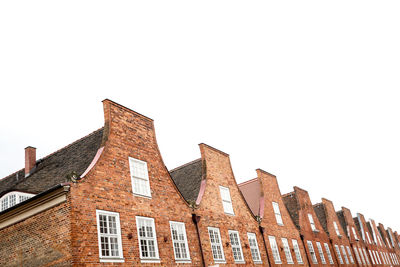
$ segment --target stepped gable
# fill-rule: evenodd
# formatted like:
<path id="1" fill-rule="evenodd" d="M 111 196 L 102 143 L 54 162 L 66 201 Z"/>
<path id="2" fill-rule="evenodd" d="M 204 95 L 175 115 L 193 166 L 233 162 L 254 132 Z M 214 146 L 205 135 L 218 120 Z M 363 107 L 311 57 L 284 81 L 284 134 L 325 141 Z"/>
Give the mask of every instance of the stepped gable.
<path id="1" fill-rule="evenodd" d="M 11 191 L 18 191 L 37 194 L 51 188 L 56 185 L 64 182 L 68 182 L 72 176 L 79 177 L 87 168 L 89 166 L 101 145 L 103 132 L 103 128 L 100 128 L 92 133 L 37 161 L 33 170 L 26 178 L 25 175 L 25 170 L 22 169 L 0 180 L 0 197 L 5 194 Z"/>

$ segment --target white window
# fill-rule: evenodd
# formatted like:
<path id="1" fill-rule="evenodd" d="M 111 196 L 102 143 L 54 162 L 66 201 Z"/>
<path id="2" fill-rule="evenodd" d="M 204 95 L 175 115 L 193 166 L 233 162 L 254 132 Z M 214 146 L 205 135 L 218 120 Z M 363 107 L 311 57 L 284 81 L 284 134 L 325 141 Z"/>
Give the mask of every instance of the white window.
<path id="1" fill-rule="evenodd" d="M 185 224 L 181 222 L 176 222 L 170 221 L 170 226 L 173 245 L 174 251 L 175 260 L 178 261 L 186 261 L 190 260 L 190 256 L 188 246 L 187 238 L 186 233 Z"/>
<path id="2" fill-rule="evenodd" d="M 349 264 L 349 262 L 345 248 L 342 244 L 340 247 L 341 247 L 342 253 L 345 260 L 346 264 Z"/>
<path id="3" fill-rule="evenodd" d="M 389 247 L 390 249 L 391 247 L 391 246 L 388 238 L 386 236 L 387 243 Z M 367 232 L 367 234 L 368 234 L 368 233 Z"/>
<path id="4" fill-rule="evenodd" d="M 375 258 L 375 261 L 379 264 L 381 264 L 380 261 L 378 254 L 376 251 L 372 251 L 373 254 Z"/>
<path id="5" fill-rule="evenodd" d="M 383 263 L 386 264 L 386 261 L 382 253 L 383 252 L 379 252 L 378 251 L 378 256 L 379 254 L 380 253 L 380 257 L 381 257 Z"/>
<path id="6" fill-rule="evenodd" d="M 333 223 L 335 230 L 336 234 L 339 236 L 341 236 L 337 223 L 334 221 Z"/>
<path id="7" fill-rule="evenodd" d="M 382 264 L 382 262 L 379 256 L 379 253 L 376 251 L 374 251 L 376 256 L 377 261 L 378 259 L 379 264 Z"/>
<path id="8" fill-rule="evenodd" d="M 356 231 L 354 227 L 352 227 L 353 234 L 356 240 L 360 240 L 359 239 L 357 235 Z"/>
<path id="9" fill-rule="evenodd" d="M 341 254 L 340 250 L 338 245 L 334 245 L 336 252 L 336 253 L 338 256 L 338 257 L 340 264 L 344 264 Z"/>
<path id="10" fill-rule="evenodd" d="M 100 210 L 96 210 L 97 225 L 98 241 L 100 260 L 108 262 L 123 262 L 123 256 L 121 236 L 120 222 L 119 217 L 119 213 Z"/>
<path id="11" fill-rule="evenodd" d="M 313 264 L 318 264 L 317 257 L 316 257 L 312 242 L 311 241 L 307 241 L 307 243 L 311 257 Z"/>
<path id="12" fill-rule="evenodd" d="M 308 214 L 309 221 L 311 226 L 312 231 L 316 231 L 316 228 L 312 214 Z"/>
<path id="13" fill-rule="evenodd" d="M 322 264 L 326 264 L 326 262 L 323 252 L 322 247 L 320 243 L 321 242 L 316 242 L 317 247 L 321 260 Z"/>
<path id="14" fill-rule="evenodd" d="M 235 262 L 241 262 L 243 263 L 244 261 L 241 244 L 238 231 L 229 230 L 228 232 L 229 234 L 231 244 L 233 255 Z"/>
<path id="15" fill-rule="evenodd" d="M 230 194 L 229 188 L 228 188 L 221 186 L 220 187 L 220 195 L 221 195 L 224 212 L 228 214 L 234 215 L 234 211 L 233 209 L 232 202 Z"/>
<path id="16" fill-rule="evenodd" d="M 369 243 L 372 244 L 370 237 L 368 232 L 366 232 L 366 235 Z"/>
<path id="17" fill-rule="evenodd" d="M 152 218 L 136 216 L 136 220 L 138 236 L 139 249 L 140 255 L 140 259 L 144 262 L 159 262 L 159 255 L 156 235 L 154 219 Z"/>
<path id="18" fill-rule="evenodd" d="M 364 255 L 367 263 L 369 266 L 370 263 L 368 257 L 368 255 L 365 248 L 363 248 Z"/>
<path id="19" fill-rule="evenodd" d="M 283 245 L 285 254 L 287 261 L 288 264 L 294 264 L 294 263 L 290 250 L 289 244 L 287 239 L 285 238 L 280 239 L 282 240 Z"/>
<path id="20" fill-rule="evenodd" d="M 368 250 L 371 260 L 373 265 L 375 265 L 375 262 L 374 257 L 371 251 L 372 250 Z"/>
<path id="21" fill-rule="evenodd" d="M 34 196 L 34 194 L 25 193 L 19 192 L 9 192 L 0 198 L 0 212 L 12 207 Z"/>
<path id="22" fill-rule="evenodd" d="M 355 263 L 352 255 L 351 250 L 349 246 L 346 246 L 349 257 L 351 263 L 354 264 Z"/>
<path id="23" fill-rule="evenodd" d="M 151 197 L 151 193 L 150 188 L 148 173 L 147 163 L 143 161 L 129 157 L 130 172 L 131 176 L 132 190 L 134 194 L 149 197 Z"/>
<path id="24" fill-rule="evenodd" d="M 275 202 L 272 202 L 274 212 L 276 219 L 278 225 L 283 225 L 283 222 L 279 207 L 279 204 Z"/>
<path id="25" fill-rule="evenodd" d="M 363 265 L 362 264 L 357 248 L 358 247 L 353 247 L 355 255 L 356 255 L 356 258 L 359 264 L 359 265 Z"/>
<path id="26" fill-rule="evenodd" d="M 292 239 L 292 242 L 296 258 L 296 259 L 299 264 L 303 264 L 303 262 L 300 250 L 298 243 L 296 239 Z"/>
<path id="27" fill-rule="evenodd" d="M 330 264 L 334 264 L 334 263 L 329 247 L 330 246 L 326 243 L 324 243 L 324 246 L 327 253 L 329 262 Z"/>
<path id="28" fill-rule="evenodd" d="M 253 233 L 247 233 L 248 239 L 250 246 L 250 247 L 252 258 L 255 263 L 258 263 L 262 262 L 261 259 L 258 244 L 256 237 L 257 236 Z"/>
<path id="29" fill-rule="evenodd" d="M 217 228 L 208 227 L 208 229 L 210 240 L 213 257 L 215 262 L 225 262 L 224 254 L 221 240 L 220 233 L 219 229 Z"/>
<path id="30" fill-rule="evenodd" d="M 274 236 L 269 236 L 270 247 L 271 247 L 272 252 L 274 260 L 274 261 L 276 264 L 280 264 L 282 263 L 281 260 L 279 253 L 279 250 L 277 245 L 276 240 Z"/>
<path id="31" fill-rule="evenodd" d="M 366 264 L 365 257 L 364 259 L 363 253 L 360 247 L 359 249 L 358 247 L 359 253 L 360 254 L 363 264 Z"/>

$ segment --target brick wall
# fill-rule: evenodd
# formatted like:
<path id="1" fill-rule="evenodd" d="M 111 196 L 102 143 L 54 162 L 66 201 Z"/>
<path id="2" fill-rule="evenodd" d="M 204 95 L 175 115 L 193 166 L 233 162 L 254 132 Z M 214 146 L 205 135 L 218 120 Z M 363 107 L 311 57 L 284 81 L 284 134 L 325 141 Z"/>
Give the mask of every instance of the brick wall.
<path id="1" fill-rule="evenodd" d="M 70 221 L 70 211 L 69 204 L 66 202 L 37 214 L 22 221 L 1 230 L 0 255 L 0 266 L 4 267 L 9 266 L 24 266 L 28 267 L 45 266 L 71 266 L 71 244 Z"/>
<path id="2" fill-rule="evenodd" d="M 307 261 L 304 249 L 299 233 L 290 216 L 282 199 L 281 194 L 277 180 L 275 176 L 259 169 L 257 171 L 257 176 L 262 192 L 261 194 L 264 201 L 263 206 L 264 211 L 261 223 L 261 225 L 265 230 L 265 239 L 267 243 L 268 252 L 271 263 L 271 266 L 280 266 L 287 263 L 287 262 L 281 238 L 287 238 L 294 263 L 290 266 L 306 266 Z M 275 236 L 279 249 L 279 253 L 283 264 L 276 264 L 273 259 L 271 248 L 268 239 L 268 235 Z M 296 239 L 300 249 L 303 264 L 299 264 L 296 259 L 292 243 L 292 239 Z M 283 225 L 278 225 L 273 208 L 272 202 L 278 203 L 283 223 Z"/>
<path id="3" fill-rule="evenodd" d="M 251 254 L 248 240 L 247 233 L 255 233 L 264 266 L 268 266 L 268 263 L 261 235 L 258 228 L 258 223 L 253 216 L 242 195 L 236 183 L 232 170 L 229 157 L 226 153 L 222 152 L 207 145 L 201 143 L 200 149 L 205 171 L 206 187 L 204 194 L 198 208 L 195 211 L 197 215 L 201 217 L 199 224 L 202 245 L 207 266 L 214 264 L 208 231 L 208 227 L 214 227 L 219 228 L 221 236 L 226 262 L 228 266 L 234 264 L 234 260 L 228 232 L 228 230 L 234 230 L 239 232 L 245 262 L 245 266 L 254 266 Z M 223 186 L 229 188 L 234 212 L 234 215 L 225 214 L 222 203 L 219 186 Z"/>
<path id="4" fill-rule="evenodd" d="M 162 160 L 156 141 L 154 128 L 152 120 L 108 100 L 104 100 L 105 124 L 105 134 L 103 140 L 105 147 L 103 152 L 94 168 L 80 181 L 71 187 L 72 224 L 73 262 L 75 266 L 91 266 L 108 265 L 99 261 L 99 253 L 96 220 L 96 209 L 114 212 L 118 212 L 120 217 L 124 263 L 113 263 L 126 266 L 139 265 L 153 265 L 148 263 L 141 263 L 139 252 L 138 239 L 135 216 L 141 216 L 154 218 L 158 245 L 161 263 L 156 265 L 171 266 L 175 265 L 174 254 L 169 221 L 176 221 L 185 223 L 191 260 L 187 265 L 200 266 L 201 260 L 196 231 L 191 219 L 191 210 L 177 190 Z M 132 157 L 147 162 L 151 192 L 151 198 L 136 196 L 132 193 L 132 189 L 128 157 Z"/>

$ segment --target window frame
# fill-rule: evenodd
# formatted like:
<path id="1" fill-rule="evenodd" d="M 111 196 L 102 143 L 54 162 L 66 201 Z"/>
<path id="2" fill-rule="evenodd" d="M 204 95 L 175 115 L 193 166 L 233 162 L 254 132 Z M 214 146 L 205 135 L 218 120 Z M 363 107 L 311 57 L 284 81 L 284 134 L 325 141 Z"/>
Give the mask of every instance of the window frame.
<path id="1" fill-rule="evenodd" d="M 344 245 L 340 245 L 341 251 L 342 249 L 342 254 L 346 264 L 349 265 L 350 263 L 348 258 L 347 255 L 346 249 Z"/>
<path id="2" fill-rule="evenodd" d="M 228 233 L 231 246 L 232 252 L 234 259 L 235 263 L 245 263 L 242 246 L 241 243 L 239 232 L 235 230 L 228 230 Z M 239 250 L 241 259 L 236 260 L 235 257 L 234 248 L 240 249 Z M 231 234 L 236 235 L 236 237 L 238 241 L 238 245 L 233 245 L 232 241 Z"/>
<path id="3" fill-rule="evenodd" d="M 281 238 L 281 239 L 283 246 L 286 259 L 288 264 L 294 264 L 294 261 L 292 255 L 290 251 L 290 246 L 288 241 L 287 238 Z"/>
<path id="4" fill-rule="evenodd" d="M 222 241 L 219 228 L 213 227 L 208 227 L 208 233 L 210 242 L 211 250 L 213 257 L 214 263 L 226 263 L 222 242 Z M 216 259 L 212 248 L 213 246 L 213 244 L 215 244 L 219 247 L 221 251 L 222 259 Z M 218 245 L 217 243 L 213 243 L 211 237 L 210 232 L 210 230 L 215 231 L 217 234 L 219 241 Z"/>
<path id="5" fill-rule="evenodd" d="M 150 263 L 159 263 L 160 259 L 158 247 L 158 243 L 156 231 L 155 226 L 155 222 L 154 218 L 141 216 L 135 216 L 136 221 L 137 235 L 139 250 L 139 257 L 141 261 L 141 262 Z M 155 257 L 146 257 L 142 255 L 142 251 L 141 240 L 153 240 L 154 244 L 154 247 Z M 153 237 L 151 238 L 147 237 L 141 237 L 140 234 L 140 230 L 139 225 L 140 220 L 151 222 L 152 232 Z"/>
<path id="6" fill-rule="evenodd" d="M 318 252 L 319 252 L 320 257 L 321 261 L 322 264 L 326 264 L 326 261 L 324 256 L 322 247 L 320 242 L 317 241 L 316 243 Z"/>
<path id="7" fill-rule="evenodd" d="M 228 187 L 222 186 L 220 185 L 219 187 L 220 191 L 220 195 L 224 212 L 226 214 L 234 216 L 235 215 L 233 207 L 233 204 L 230 192 L 230 189 Z M 226 191 L 229 197 L 229 200 L 225 200 L 223 197 L 223 190 L 226 190 L 225 193 Z M 225 208 L 226 206 L 225 207 L 224 203 L 229 206 L 232 212 L 231 212 Z"/>
<path id="8" fill-rule="evenodd" d="M 268 236 L 268 241 L 269 239 L 270 246 L 272 253 L 275 264 L 282 264 L 282 261 L 279 252 L 279 248 L 277 244 L 275 236 Z"/>
<path id="9" fill-rule="evenodd" d="M 97 232 L 98 240 L 99 256 L 100 262 L 124 262 L 123 251 L 122 243 L 121 230 L 119 213 L 118 212 L 114 212 L 96 209 L 96 214 Z M 116 229 L 117 233 L 112 235 L 117 238 L 118 250 L 118 252 L 119 256 L 103 256 L 102 253 L 101 238 L 102 236 L 111 237 L 111 235 L 109 234 L 104 234 L 100 233 L 100 215 L 105 215 L 107 219 L 107 224 L 108 222 L 108 217 L 111 216 L 115 216 L 116 225 Z"/>
<path id="10" fill-rule="evenodd" d="M 358 236 L 354 227 L 352 227 L 352 230 L 355 240 L 359 241 L 357 240 L 359 240 Z"/>
<path id="11" fill-rule="evenodd" d="M 355 264 L 355 262 L 353 256 L 351 252 L 351 250 L 349 246 L 346 246 L 347 252 L 348 253 L 351 264 Z"/>
<path id="12" fill-rule="evenodd" d="M 296 239 L 292 239 L 292 243 L 296 258 L 296 259 L 299 265 L 300 264 L 304 264 L 301 253 L 300 248 L 298 244 L 298 241 Z"/>
<path id="13" fill-rule="evenodd" d="M 311 229 L 313 232 L 318 232 L 317 228 L 316 227 L 315 222 L 311 213 L 308 213 L 308 219 L 310 223 Z"/>
<path id="14" fill-rule="evenodd" d="M 334 264 L 333 258 L 328 244 L 326 243 L 324 243 L 324 245 L 328 258 L 328 260 L 331 265 Z"/>
<path id="15" fill-rule="evenodd" d="M 152 198 L 151 191 L 150 183 L 148 166 L 146 161 L 143 161 L 132 157 L 128 157 L 129 166 L 131 181 L 131 186 L 133 195 L 148 198 Z M 135 166 L 135 164 L 144 164 L 145 168 L 145 178 L 141 177 L 135 176 L 133 170 Z M 134 182 L 135 179 L 146 183 L 146 189 L 148 192 L 148 194 L 136 191 L 135 189 Z"/>
<path id="16" fill-rule="evenodd" d="M 338 237 L 339 237 L 343 236 L 341 235 L 337 224 L 336 221 L 333 221 L 334 228 L 336 233 Z"/>
<path id="17" fill-rule="evenodd" d="M 181 222 L 173 221 L 169 221 L 170 226 L 171 238 L 175 261 L 181 263 L 191 263 L 190 253 L 188 243 L 186 230 L 185 223 Z M 173 229 L 173 225 L 178 225 L 183 227 L 183 232 L 184 240 L 174 240 Z M 185 258 L 177 258 L 175 247 L 175 243 L 182 244 L 184 244 L 186 252 L 187 257 Z M 179 233 L 177 233 L 178 235 L 179 237 Z M 180 247 L 179 247 L 180 249 L 182 248 Z"/>
<path id="18" fill-rule="evenodd" d="M 262 260 L 257 240 L 256 235 L 255 233 L 247 233 L 248 240 L 253 262 L 257 264 L 258 263 L 262 263 Z M 255 260 L 254 257 L 253 250 L 256 250 L 256 255 L 259 259 L 260 260 Z M 250 242 L 250 239 L 254 239 L 255 245 L 256 246 L 252 248 L 252 242 Z"/>
<path id="19" fill-rule="evenodd" d="M 312 241 L 308 240 L 307 239 L 307 244 L 311 258 L 313 264 L 318 264 L 318 262 L 315 251 L 313 246 Z"/>
<path id="20" fill-rule="evenodd" d="M 282 216 L 280 210 L 279 205 L 280 204 L 276 202 L 272 202 L 273 210 L 275 215 L 276 221 L 278 225 L 282 226 L 284 225 Z"/>
<path id="21" fill-rule="evenodd" d="M 336 251 L 337 257 L 338 255 L 339 262 L 340 264 L 344 264 L 343 258 L 342 258 L 339 246 L 336 244 L 335 243 L 334 247 Z"/>
<path id="22" fill-rule="evenodd" d="M 3 195 L 0 199 L 0 212 L 1 212 L 10 208 L 16 205 L 25 201 L 34 196 L 36 195 L 34 194 L 16 191 L 12 191 Z M 12 205 L 11 200 L 12 196 L 14 199 L 13 203 Z M 21 198 L 26 198 L 23 200 L 21 200 Z"/>

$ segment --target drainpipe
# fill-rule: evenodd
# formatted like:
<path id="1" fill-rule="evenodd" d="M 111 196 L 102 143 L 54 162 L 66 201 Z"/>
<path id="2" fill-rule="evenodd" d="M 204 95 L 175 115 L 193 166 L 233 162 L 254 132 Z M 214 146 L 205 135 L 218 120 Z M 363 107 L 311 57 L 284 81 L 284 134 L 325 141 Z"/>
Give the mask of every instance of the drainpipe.
<path id="1" fill-rule="evenodd" d="M 309 266 L 311 266 L 310 262 L 311 262 L 308 255 L 306 246 L 304 241 L 304 237 L 301 233 L 300 236 L 304 249 L 308 265 Z"/>
<path id="2" fill-rule="evenodd" d="M 264 235 L 265 228 L 259 225 L 259 230 L 262 236 L 264 247 L 266 252 L 267 260 L 270 267 L 271 265 L 271 263 L 269 258 L 268 251 Z"/>
<path id="3" fill-rule="evenodd" d="M 337 254 L 336 256 L 337 251 L 336 253 L 332 240 L 333 239 L 329 239 L 332 249 L 332 251 L 335 257 L 336 261 L 338 265 L 339 266 L 340 266 L 340 262 L 339 262 Z M 340 248 L 339 249 L 340 251 Z"/>
<path id="4" fill-rule="evenodd" d="M 199 223 L 201 217 L 196 215 L 194 212 L 192 215 L 192 220 L 195 225 L 198 239 L 199 243 L 201 258 L 202 262 L 202 266 L 206 266 L 204 257 L 203 252 L 201 240 L 200 235 L 198 224 L 198 221 Z"/>

